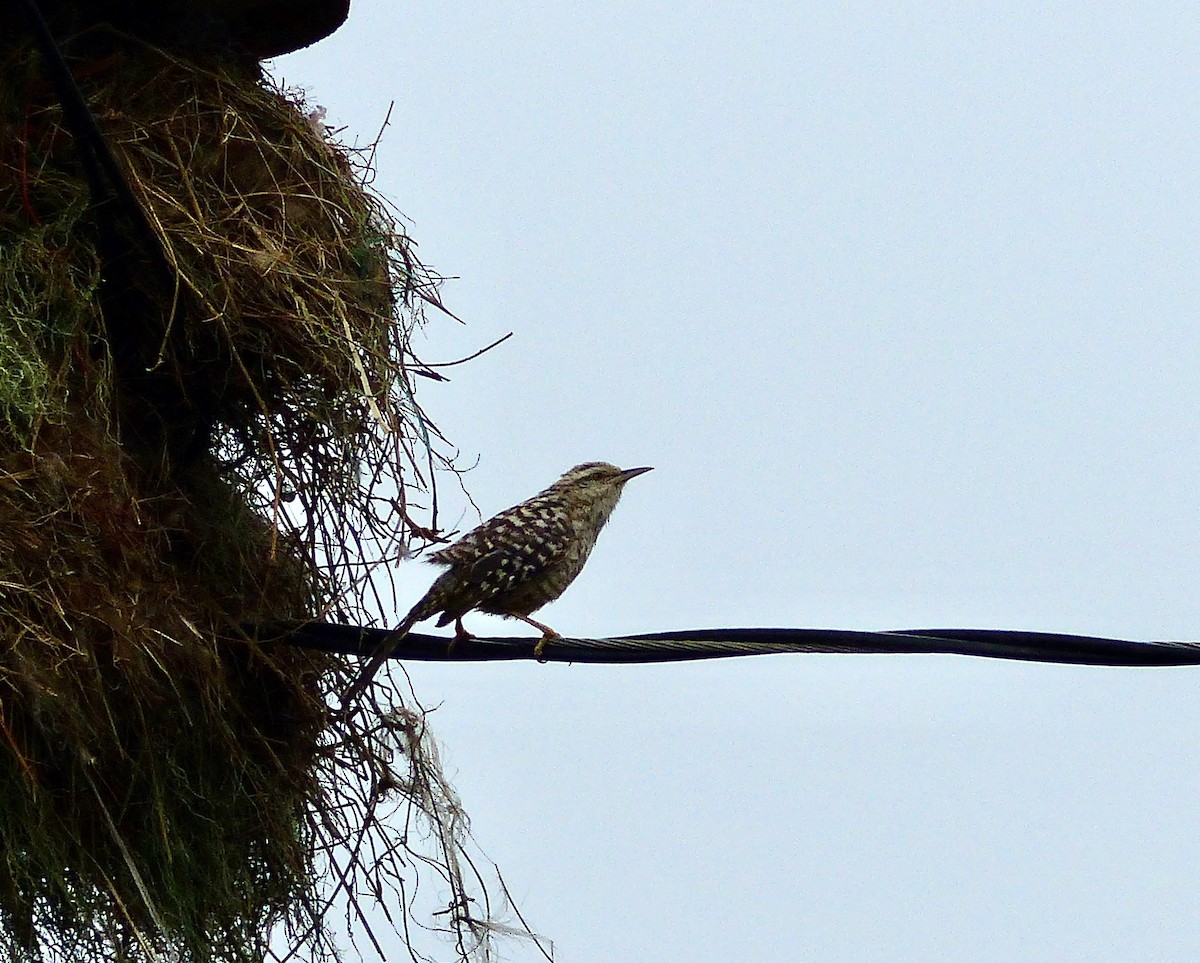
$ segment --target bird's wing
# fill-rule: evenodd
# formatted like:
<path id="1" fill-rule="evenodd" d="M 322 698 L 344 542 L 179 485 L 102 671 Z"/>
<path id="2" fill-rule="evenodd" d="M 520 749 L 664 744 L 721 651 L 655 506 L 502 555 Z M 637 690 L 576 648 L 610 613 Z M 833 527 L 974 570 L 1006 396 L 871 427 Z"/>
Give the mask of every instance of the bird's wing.
<path id="1" fill-rule="evenodd" d="M 535 498 L 494 516 L 453 544 L 430 555 L 431 560 L 454 567 L 463 581 L 459 584 L 481 599 L 532 578 L 565 557 L 572 540 L 572 530 L 566 509 L 555 499 Z"/>

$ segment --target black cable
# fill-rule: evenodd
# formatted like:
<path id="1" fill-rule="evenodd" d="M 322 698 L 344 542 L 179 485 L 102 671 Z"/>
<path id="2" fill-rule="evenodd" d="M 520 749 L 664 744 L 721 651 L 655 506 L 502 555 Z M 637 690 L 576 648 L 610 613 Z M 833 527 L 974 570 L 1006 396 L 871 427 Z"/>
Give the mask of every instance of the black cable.
<path id="1" fill-rule="evenodd" d="M 843 630 L 768 628 L 729 628 L 665 632 L 599 639 L 560 638 L 548 640 L 538 654 L 539 638 L 475 638 L 458 640 L 412 632 L 404 638 L 391 657 L 404 660 L 466 662 L 537 659 L 541 661 L 617 664 L 657 663 L 771 654 L 947 654 L 1048 663 L 1134 667 L 1200 665 L 1200 642 L 1133 641 L 1053 633 L 982 629 L 920 629 L 876 632 Z M 391 630 L 318 622 L 278 622 L 246 627 L 247 634 L 261 641 L 366 657 L 374 654 Z"/>
<path id="2" fill-rule="evenodd" d="M 210 398 L 199 402 L 196 397 L 216 388 L 193 381 L 186 389 L 158 360 L 169 336 L 180 337 L 172 322 L 172 314 L 185 309 L 186 289 L 182 287 L 169 250 L 136 194 L 80 89 L 37 0 L 16 0 L 62 109 L 63 123 L 70 134 L 88 186 L 94 218 L 92 233 L 101 268 L 98 299 L 105 329 L 95 334 L 114 363 L 114 410 L 123 426 L 126 443 L 142 446 L 153 458 L 165 457 L 176 468 L 187 466 L 209 448 L 211 437 Z"/>
<path id="3" fill-rule="evenodd" d="M 92 198 L 93 208 L 106 213 L 108 203 L 115 201 L 133 229 L 139 243 L 158 270 L 164 272 L 164 280 L 173 278 L 173 272 L 160 241 L 143 208 L 133 193 L 129 183 L 74 78 L 36 0 L 14 0 L 23 12 L 63 111 L 63 116 L 75 142 Z"/>

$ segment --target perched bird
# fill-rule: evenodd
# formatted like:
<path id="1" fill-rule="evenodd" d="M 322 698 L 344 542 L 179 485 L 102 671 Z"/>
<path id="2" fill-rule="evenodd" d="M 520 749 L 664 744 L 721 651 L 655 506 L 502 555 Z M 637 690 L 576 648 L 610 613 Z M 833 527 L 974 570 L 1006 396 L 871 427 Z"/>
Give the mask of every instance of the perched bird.
<path id="1" fill-rule="evenodd" d="M 391 633 L 358 678 L 348 688 L 342 700 L 343 710 L 368 685 L 373 675 L 415 625 L 441 612 L 437 625 L 456 624 L 456 639 L 470 638 L 461 621 L 465 613 L 474 610 L 521 620 L 542 632 L 541 646 L 559 633 L 530 617 L 533 612 L 559 597 L 582 570 L 602 529 L 614 509 L 627 482 L 651 468 L 621 469 L 605 462 L 589 462 L 575 466 L 542 492 L 486 521 L 449 546 L 429 554 L 429 560 L 448 567 Z"/>

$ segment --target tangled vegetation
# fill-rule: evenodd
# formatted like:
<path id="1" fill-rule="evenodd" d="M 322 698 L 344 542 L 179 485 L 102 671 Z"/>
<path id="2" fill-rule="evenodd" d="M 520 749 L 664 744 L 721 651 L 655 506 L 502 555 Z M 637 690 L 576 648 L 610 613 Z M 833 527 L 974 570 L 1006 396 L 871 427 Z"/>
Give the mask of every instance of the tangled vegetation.
<path id="1" fill-rule="evenodd" d="M 90 187 L 79 143 L 34 53 L 21 47 L 0 47 L 0 584 L 0 944 L 14 961 L 338 959 L 330 907 L 341 905 L 357 937 L 375 940 L 358 905 L 396 892 L 406 921 L 421 860 L 435 867 L 446 901 L 429 926 L 454 933 L 458 958 L 486 954 L 489 926 L 473 920 L 460 861 L 466 826 L 411 701 L 397 699 L 350 719 L 330 718 L 326 701 L 350 671 L 337 656 L 254 642 L 244 626 L 265 619 L 369 620 L 388 594 L 388 565 L 434 536 L 433 470 L 449 465 L 440 436 L 413 399 L 411 336 L 437 298 L 437 279 L 421 265 L 396 217 L 367 187 L 363 156 L 333 142 L 322 124 L 250 63 L 202 64 L 99 28 L 71 43 L 72 70 L 160 249 L 155 256 Z M 418 856 L 413 816 L 423 818 L 432 847 Z"/>

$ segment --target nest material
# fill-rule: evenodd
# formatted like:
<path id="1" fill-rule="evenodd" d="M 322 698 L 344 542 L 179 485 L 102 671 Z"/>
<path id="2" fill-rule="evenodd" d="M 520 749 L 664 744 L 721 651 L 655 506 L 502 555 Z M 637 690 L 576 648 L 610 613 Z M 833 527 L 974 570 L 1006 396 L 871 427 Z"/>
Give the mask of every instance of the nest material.
<path id="1" fill-rule="evenodd" d="M 76 77 L 156 232 L 171 269 L 167 285 L 118 219 L 95 209 L 72 136 L 34 57 L 26 50 L 3 50 L 0 92 L 0 639 L 0 947 L 16 960 L 263 960 L 280 930 L 313 957 L 336 956 L 325 926 L 321 874 L 333 852 L 371 825 L 382 798 L 395 794 L 431 814 L 411 717 L 327 729 L 324 696 L 341 668 L 331 656 L 254 645 L 239 629 L 253 620 L 326 616 L 360 621 L 378 586 L 372 576 L 425 533 L 410 521 L 407 494 L 433 465 L 436 434 L 414 403 L 404 362 L 424 298 L 436 301 L 435 286 L 388 210 L 366 189 L 352 153 L 331 144 L 324 129 L 249 66 L 200 66 L 112 33 L 96 32 L 76 42 Z M 361 838 L 342 880 L 363 868 Z M 384 845 L 396 874 L 404 846 Z M 398 746 L 406 771 L 391 771 Z"/>

